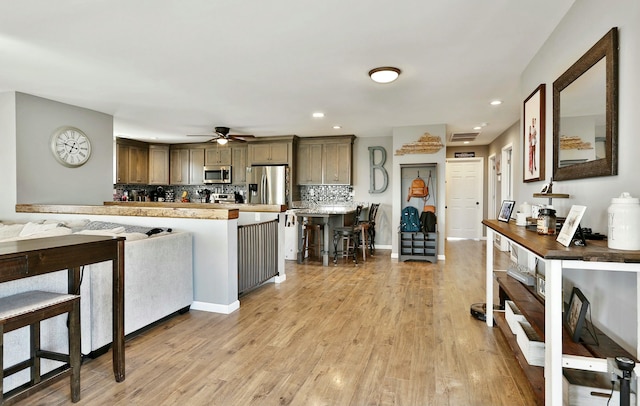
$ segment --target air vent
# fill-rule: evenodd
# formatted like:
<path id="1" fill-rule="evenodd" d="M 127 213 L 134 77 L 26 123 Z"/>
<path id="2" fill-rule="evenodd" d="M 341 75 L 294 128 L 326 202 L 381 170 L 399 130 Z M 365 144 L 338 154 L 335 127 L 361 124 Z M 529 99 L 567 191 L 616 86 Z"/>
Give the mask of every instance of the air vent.
<path id="1" fill-rule="evenodd" d="M 476 138 L 480 133 L 478 132 L 468 132 L 466 133 L 452 133 L 450 137 L 450 141 L 453 142 L 474 141 Z"/>

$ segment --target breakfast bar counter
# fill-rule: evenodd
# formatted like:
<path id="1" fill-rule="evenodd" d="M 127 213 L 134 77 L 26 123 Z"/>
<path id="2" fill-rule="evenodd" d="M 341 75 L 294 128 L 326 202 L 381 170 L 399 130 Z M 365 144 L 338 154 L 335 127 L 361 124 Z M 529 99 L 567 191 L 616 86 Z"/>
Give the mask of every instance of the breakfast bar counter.
<path id="1" fill-rule="evenodd" d="M 333 234 L 333 227 L 344 225 L 344 216 L 347 214 L 352 214 L 356 211 L 355 207 L 347 206 L 319 206 L 314 207 L 295 209 L 293 211 L 296 216 L 309 219 L 312 218 L 322 219 L 323 225 L 323 241 L 322 258 L 323 266 L 329 266 L 329 256 L 332 252 L 330 242 L 330 238 Z M 303 226 L 302 222 L 298 221 L 298 264 L 304 259 L 303 234 Z"/>

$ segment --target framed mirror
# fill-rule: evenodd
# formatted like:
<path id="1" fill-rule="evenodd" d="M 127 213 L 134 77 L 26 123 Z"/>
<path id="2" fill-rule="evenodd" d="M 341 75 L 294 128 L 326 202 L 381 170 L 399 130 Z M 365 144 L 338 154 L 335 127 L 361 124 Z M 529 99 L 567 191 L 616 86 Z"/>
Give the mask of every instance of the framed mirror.
<path id="1" fill-rule="evenodd" d="M 566 180 L 602 176 L 617 175 L 618 119 L 618 27 L 614 27 L 553 83 L 553 159 L 554 165 L 553 180 Z"/>

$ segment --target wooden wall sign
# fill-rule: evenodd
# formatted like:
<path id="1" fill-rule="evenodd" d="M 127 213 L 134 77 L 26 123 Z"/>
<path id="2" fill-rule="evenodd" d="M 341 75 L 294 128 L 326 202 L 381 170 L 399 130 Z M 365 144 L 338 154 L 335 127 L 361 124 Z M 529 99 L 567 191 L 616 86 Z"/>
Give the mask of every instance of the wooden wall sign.
<path id="1" fill-rule="evenodd" d="M 439 151 L 443 146 L 440 136 L 434 136 L 426 132 L 418 141 L 410 143 L 403 145 L 400 149 L 396 150 L 395 155 L 416 154 L 431 154 Z"/>

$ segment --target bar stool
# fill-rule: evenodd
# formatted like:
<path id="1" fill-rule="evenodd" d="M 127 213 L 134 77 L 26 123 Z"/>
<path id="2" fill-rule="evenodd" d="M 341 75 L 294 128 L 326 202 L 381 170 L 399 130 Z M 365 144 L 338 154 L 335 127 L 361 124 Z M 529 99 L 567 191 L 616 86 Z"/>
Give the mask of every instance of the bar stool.
<path id="1" fill-rule="evenodd" d="M 362 205 L 357 205 L 354 217 L 353 224 L 349 226 L 339 227 L 333 227 L 333 234 L 334 256 L 334 264 L 337 264 L 337 259 L 339 255 L 346 256 L 352 256 L 357 266 L 357 250 L 359 246 L 361 229 L 359 227 L 359 218 L 362 211 Z M 338 244 L 340 241 L 341 249 L 338 251 Z"/>
<path id="2" fill-rule="evenodd" d="M 362 230 L 362 237 L 363 249 L 368 246 L 370 255 L 373 255 L 375 248 L 375 220 L 380 203 L 375 203 L 370 205 L 368 216 L 368 220 L 361 221 L 359 225 Z"/>
<path id="3" fill-rule="evenodd" d="M 80 341 L 80 296 L 39 291 L 29 291 L 0 299 L 0 363 L 4 358 L 4 334 L 23 327 L 30 326 L 30 359 L 18 363 L 10 367 L 3 369 L 0 378 L 0 404 L 13 403 L 18 400 L 25 398 L 34 392 L 47 386 L 63 377 L 70 376 L 71 401 L 75 403 L 80 400 L 80 368 L 81 364 Z M 65 313 L 69 314 L 68 327 L 69 355 L 40 349 L 40 322 Z M 2 382 L 4 377 L 12 375 L 27 368 L 31 371 L 31 382 L 3 394 Z M 42 376 L 40 369 L 40 362 L 41 358 L 49 359 L 66 363 L 61 367 Z"/>
<path id="4" fill-rule="evenodd" d="M 302 259 L 306 258 L 311 248 L 315 249 L 316 254 L 318 257 L 322 255 L 324 240 L 323 236 L 324 232 L 324 224 L 315 224 L 308 221 L 304 223 L 303 232 L 303 240 Z"/>

